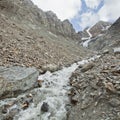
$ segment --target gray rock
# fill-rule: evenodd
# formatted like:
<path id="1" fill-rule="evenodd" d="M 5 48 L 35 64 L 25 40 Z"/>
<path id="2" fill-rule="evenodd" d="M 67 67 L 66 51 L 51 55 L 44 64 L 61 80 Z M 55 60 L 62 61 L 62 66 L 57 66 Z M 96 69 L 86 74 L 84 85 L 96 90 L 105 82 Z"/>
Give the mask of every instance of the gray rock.
<path id="1" fill-rule="evenodd" d="M 107 50 L 106 48 L 103 52 L 103 54 L 108 54 L 109 52 L 108 48 Z"/>
<path id="2" fill-rule="evenodd" d="M 54 64 L 49 64 L 42 66 L 43 73 L 44 72 L 49 71 L 54 72 L 58 70 L 58 66 Z"/>
<path id="3" fill-rule="evenodd" d="M 118 48 L 114 48 L 114 53 L 116 54 L 120 54 L 120 47 L 116 47 Z"/>
<path id="4" fill-rule="evenodd" d="M 77 95 L 73 96 L 72 95 L 71 102 L 73 104 L 77 104 L 79 100 L 79 96 Z"/>
<path id="5" fill-rule="evenodd" d="M 120 100 L 119 100 L 116 98 L 112 98 L 109 102 L 110 106 L 115 107 L 116 107 L 120 106 Z"/>
<path id="6" fill-rule="evenodd" d="M 43 103 L 41 107 L 41 111 L 46 112 L 48 112 L 49 108 L 49 107 L 48 103 L 44 102 Z"/>
<path id="7" fill-rule="evenodd" d="M 2 67 L 1 65 L 0 70 L 0 96 L 5 96 L 6 93 L 10 98 L 13 95 L 9 93 L 14 92 L 18 92 L 27 90 L 33 87 L 33 85 L 37 79 L 37 78 L 39 74 L 39 72 L 34 68 L 18 67 L 20 66 L 10 67 Z"/>
<path id="8" fill-rule="evenodd" d="M 91 62 L 91 63 L 86 64 L 82 67 L 81 72 L 85 72 L 94 67 L 94 63 Z"/>

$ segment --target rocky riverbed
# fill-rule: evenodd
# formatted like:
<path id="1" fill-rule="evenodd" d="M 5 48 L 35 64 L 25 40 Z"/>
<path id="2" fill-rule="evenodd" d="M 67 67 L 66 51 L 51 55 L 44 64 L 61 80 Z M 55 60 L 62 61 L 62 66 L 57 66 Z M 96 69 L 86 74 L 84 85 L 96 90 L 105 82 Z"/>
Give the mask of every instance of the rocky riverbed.
<path id="1" fill-rule="evenodd" d="M 69 83 L 69 78 L 70 78 L 72 74 L 79 65 L 83 65 L 93 60 L 99 56 L 93 56 L 95 57 L 85 60 L 83 60 L 77 63 L 72 64 L 70 67 L 64 67 L 60 70 L 52 73 L 48 71 L 44 74 L 38 77 L 38 72 L 33 68 L 20 68 L 22 67 L 1 68 L 0 74 L 2 78 L 6 78 L 9 82 L 6 86 L 4 90 L 4 92 L 8 91 L 7 86 L 10 84 L 15 86 L 11 86 L 11 94 L 12 95 L 8 94 L 10 98 L 9 99 L 7 95 L 6 97 L 8 98 L 3 98 L 6 96 L 1 96 L 0 105 L 1 110 L 0 112 L 0 116 L 1 120 L 54 120 L 52 119 L 59 120 L 66 120 L 67 118 L 67 113 L 70 109 L 71 108 L 71 104 L 68 95 L 71 88 L 70 84 Z M 15 97 L 14 92 L 15 94 L 18 90 L 22 90 L 17 95 L 17 97 Z M 1 89 L 3 89 L 3 85 L 1 83 Z M 13 78 L 17 78 L 14 81 Z M 25 87 L 27 84 L 27 88 Z M 1 95 L 3 95 L 2 92 Z"/>
<path id="2" fill-rule="evenodd" d="M 74 73 L 73 73 L 71 78 L 70 79 L 70 83 L 72 87 L 71 92 L 70 90 L 71 101 L 73 104 L 72 108 L 69 112 L 68 116 L 68 120 L 120 120 L 120 74 L 120 54 L 118 53 L 108 53 L 110 52 L 106 50 L 101 56 L 100 58 L 95 61 L 88 64 L 84 66 L 79 66 Z"/>

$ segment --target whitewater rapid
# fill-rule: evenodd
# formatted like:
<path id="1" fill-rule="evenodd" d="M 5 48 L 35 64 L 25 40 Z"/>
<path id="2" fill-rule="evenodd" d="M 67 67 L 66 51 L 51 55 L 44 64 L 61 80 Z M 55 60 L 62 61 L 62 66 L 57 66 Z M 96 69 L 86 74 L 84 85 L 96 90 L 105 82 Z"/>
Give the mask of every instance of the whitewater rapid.
<path id="1" fill-rule="evenodd" d="M 66 104 L 70 103 L 67 93 L 71 87 L 69 85 L 69 78 L 70 78 L 72 74 L 76 69 L 79 65 L 85 64 L 91 61 L 95 61 L 93 60 L 97 58 L 100 56 L 95 56 L 89 59 L 80 61 L 80 62 L 72 64 L 70 67 L 65 67 L 61 70 L 57 71 L 53 73 L 52 73 L 48 71 L 44 74 L 39 76 L 38 79 L 44 81 L 41 88 L 37 88 L 33 90 L 37 93 L 37 97 L 33 99 L 38 101 L 36 103 L 34 102 L 30 105 L 28 109 L 24 110 L 22 110 L 19 114 L 14 117 L 14 120 L 66 120 L 66 116 L 67 112 L 66 108 Z M 49 111 L 44 113 L 42 112 L 41 111 L 41 107 L 43 103 L 44 102 L 48 103 L 49 107 Z"/>

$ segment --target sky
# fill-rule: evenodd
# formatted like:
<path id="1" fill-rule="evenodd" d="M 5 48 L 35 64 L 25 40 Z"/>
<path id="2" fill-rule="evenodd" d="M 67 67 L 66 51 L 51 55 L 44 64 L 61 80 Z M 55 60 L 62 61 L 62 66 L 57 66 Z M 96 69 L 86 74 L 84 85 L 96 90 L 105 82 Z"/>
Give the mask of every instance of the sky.
<path id="1" fill-rule="evenodd" d="M 54 12 L 57 16 L 58 18 L 62 20 L 69 19 L 69 20 L 73 25 L 76 31 L 80 31 L 83 30 L 88 27 L 91 27 L 99 21 L 102 20 L 102 21 L 113 22 L 119 17 L 120 17 L 120 0 L 32 0 L 34 4 L 35 4 L 40 8 L 45 11 L 49 11 L 50 10 Z"/>

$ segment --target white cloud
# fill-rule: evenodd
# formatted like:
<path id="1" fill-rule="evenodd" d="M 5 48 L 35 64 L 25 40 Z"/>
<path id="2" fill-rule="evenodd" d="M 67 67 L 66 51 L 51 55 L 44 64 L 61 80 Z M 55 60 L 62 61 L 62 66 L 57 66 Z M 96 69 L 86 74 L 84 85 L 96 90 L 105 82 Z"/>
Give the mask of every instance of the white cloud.
<path id="1" fill-rule="evenodd" d="M 32 0 L 37 6 L 45 11 L 51 10 L 52 11 L 57 15 L 59 19 L 63 20 L 66 19 L 70 19 L 74 17 L 78 12 L 81 8 L 81 0 Z"/>
<path id="2" fill-rule="evenodd" d="M 108 21 L 113 21 L 117 19 L 119 16 L 120 18 L 120 0 L 105 0 L 104 3 L 103 7 L 102 7 L 98 13 L 98 15 L 99 15 L 101 20 Z"/>
<path id="3" fill-rule="evenodd" d="M 80 16 L 81 20 L 80 24 L 79 25 L 81 26 L 82 30 L 86 28 L 87 27 L 89 27 L 93 25 L 97 22 L 99 21 L 99 17 L 96 13 L 90 12 L 86 12 L 88 13 L 85 13 Z"/>
<path id="4" fill-rule="evenodd" d="M 90 9 L 89 12 L 84 13 L 78 17 L 80 17 L 80 22 L 79 24 L 82 29 L 82 30 L 86 28 L 87 27 L 89 27 L 93 25 L 99 21 L 100 21 L 100 20 L 109 22 L 113 21 L 111 22 L 115 21 L 119 16 L 120 18 L 120 0 L 104 0 L 104 4 L 100 9 L 98 12 L 93 11 L 93 9 Z M 93 2 L 91 2 L 96 0 L 94 0 L 85 0 L 88 5 L 90 8 L 94 8 L 99 5 L 100 1 L 100 0 L 97 0 L 96 1 L 96 3 L 95 3 L 92 5 Z M 98 4 L 97 2 L 98 1 Z"/>
<path id="5" fill-rule="evenodd" d="M 85 0 L 87 7 L 93 9 L 97 8 L 102 0 Z"/>

